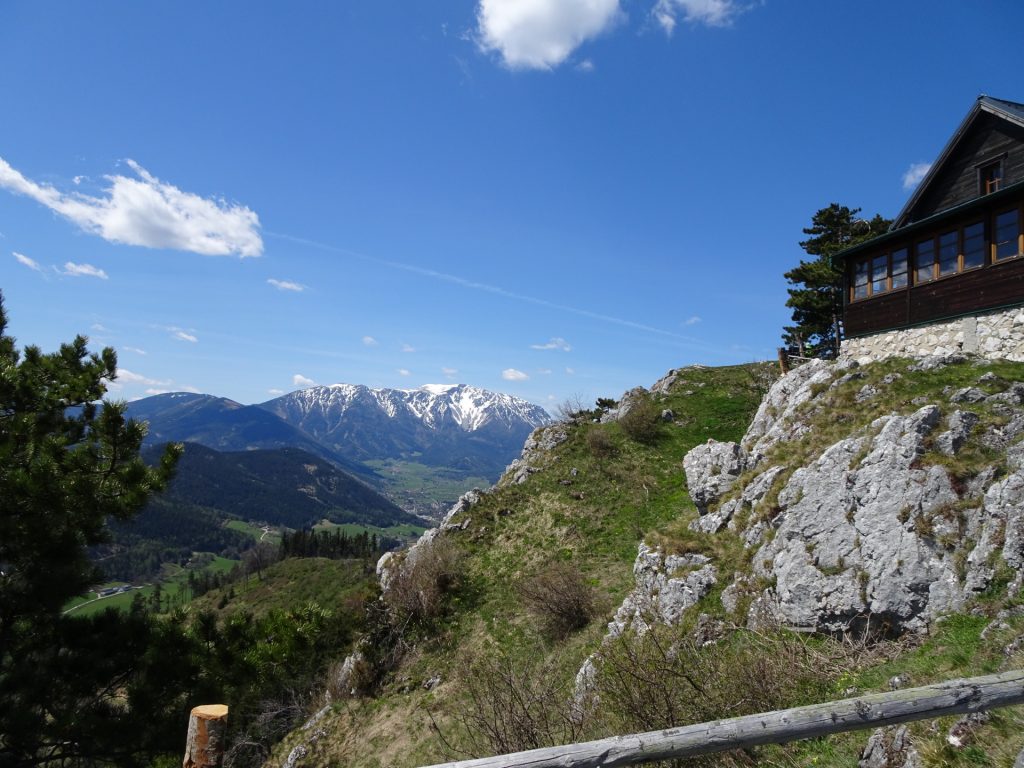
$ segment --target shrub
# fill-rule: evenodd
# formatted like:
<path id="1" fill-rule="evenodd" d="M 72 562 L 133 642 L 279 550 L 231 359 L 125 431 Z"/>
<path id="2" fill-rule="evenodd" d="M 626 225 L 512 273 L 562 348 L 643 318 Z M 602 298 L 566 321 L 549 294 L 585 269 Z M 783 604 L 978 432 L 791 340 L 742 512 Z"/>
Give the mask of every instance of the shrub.
<path id="1" fill-rule="evenodd" d="M 538 620 L 543 633 L 552 639 L 561 639 L 586 626 L 596 613 L 596 600 L 593 590 L 576 567 L 569 563 L 557 562 L 546 567 L 535 575 L 520 582 L 518 592 L 526 607 Z"/>
<path id="2" fill-rule="evenodd" d="M 781 631 L 767 635 L 743 630 L 734 632 L 717 643 L 706 646 L 680 628 L 655 627 L 640 638 L 626 634 L 601 650 L 596 685 L 597 717 L 609 732 L 643 732 L 779 709 L 828 699 L 839 668 L 824 649 L 818 649 L 802 637 Z M 664 765 L 758 766 L 758 755 L 750 751 L 738 751 L 692 760 L 669 762 Z"/>
<path id="3" fill-rule="evenodd" d="M 569 713 L 567 701 L 571 692 L 556 669 L 548 662 L 538 661 L 545 656 L 541 649 L 526 652 L 522 658 L 513 658 L 503 651 L 492 646 L 476 656 L 465 658 L 459 666 L 463 671 L 459 679 L 463 699 L 455 704 L 454 717 L 466 745 L 458 750 L 451 743 L 451 734 L 438 733 L 451 756 L 504 754 L 577 741 L 581 735 L 581 726 Z"/>
<path id="4" fill-rule="evenodd" d="M 458 586 L 460 551 L 449 539 L 439 536 L 412 549 L 403 564 L 402 563 L 384 595 L 393 624 L 400 629 L 412 623 L 421 624 L 428 623 L 443 613 L 448 597 Z"/>
<path id="5" fill-rule="evenodd" d="M 620 427 L 627 436 L 638 442 L 651 444 L 656 441 L 660 433 L 660 428 L 662 423 L 661 410 L 651 395 L 643 394 L 632 398 L 628 407 L 618 420 Z"/>

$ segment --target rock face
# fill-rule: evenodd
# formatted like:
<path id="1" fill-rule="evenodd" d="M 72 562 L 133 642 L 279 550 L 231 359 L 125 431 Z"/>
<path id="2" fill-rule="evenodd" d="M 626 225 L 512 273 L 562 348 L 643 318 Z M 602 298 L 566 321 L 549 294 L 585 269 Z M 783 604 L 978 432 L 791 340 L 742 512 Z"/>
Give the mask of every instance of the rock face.
<path id="1" fill-rule="evenodd" d="M 868 616 L 894 629 L 923 629 L 934 615 L 960 607 L 964 598 L 953 563 L 936 539 L 934 527 L 944 525 L 940 510 L 959 500 L 943 468 L 915 469 L 914 463 L 923 450 L 923 442 L 940 422 L 939 408 L 930 404 L 908 417 L 890 416 L 872 423 L 875 436 L 844 439 L 827 449 L 812 466 L 796 470 L 778 497 L 782 511 L 773 538 L 762 546 L 754 557 L 756 575 L 776 578 L 775 605 L 778 616 L 789 625 L 837 634 L 851 629 L 852 623 Z"/>
<path id="2" fill-rule="evenodd" d="M 825 633 L 867 632 L 889 635 L 925 630 L 937 615 L 963 608 L 968 599 L 990 586 L 999 556 L 1017 572 L 1024 571 L 1024 444 L 1017 442 L 1024 428 L 1016 382 L 994 395 L 979 387 L 949 388 L 941 401 L 923 402 L 912 414 L 889 414 L 828 446 L 803 466 L 766 466 L 765 458 L 780 443 L 797 440 L 811 432 L 802 407 L 819 394 L 864 377 L 857 363 L 813 361 L 784 376 L 771 388 L 740 444 L 711 442 L 694 448 L 683 461 L 691 496 L 701 516 L 689 527 L 712 534 L 728 526 L 752 549 L 752 576 L 769 586 L 754 601 L 747 620 L 755 624 L 767 618 L 796 628 Z M 955 458 L 972 439 L 1005 453 L 1007 472 L 1001 478 L 995 465 L 956 487 L 944 467 L 937 463 L 926 466 L 920 459 L 930 450 Z M 856 402 L 885 396 L 885 388 L 905 377 L 894 372 L 875 385 L 861 387 Z M 965 362 L 963 356 L 929 357 L 910 367 L 912 371 L 931 371 Z M 1008 423 L 979 433 L 980 416 L 971 408 L 994 407 Z M 736 595 L 749 585 L 749 575 L 739 573 L 722 597 L 736 607 Z M 993 385 L 992 374 L 978 382 Z"/>
<path id="3" fill-rule="evenodd" d="M 748 455 L 739 445 L 729 442 L 720 442 L 709 440 L 707 444 L 696 447 L 687 453 L 684 459 L 684 469 L 690 495 L 702 516 L 708 514 L 708 505 L 730 489 L 745 469 L 748 462 Z"/>
<path id="4" fill-rule="evenodd" d="M 717 570 L 708 557 L 698 554 L 668 555 L 641 542 L 633 570 L 636 587 L 620 606 L 608 628 L 608 637 L 617 637 L 631 627 L 642 635 L 651 622 L 674 624 L 684 612 L 704 597 L 717 582 Z"/>

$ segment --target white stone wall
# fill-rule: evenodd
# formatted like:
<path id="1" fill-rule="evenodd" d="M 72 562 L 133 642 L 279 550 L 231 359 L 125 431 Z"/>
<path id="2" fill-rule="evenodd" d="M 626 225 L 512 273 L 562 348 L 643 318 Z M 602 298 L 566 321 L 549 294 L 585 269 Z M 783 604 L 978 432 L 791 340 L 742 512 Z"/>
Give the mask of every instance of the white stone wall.
<path id="1" fill-rule="evenodd" d="M 1000 358 L 1024 362 L 1024 308 L 1016 307 L 911 328 L 888 331 L 864 337 L 843 340 L 842 345 L 842 357 L 864 363 L 893 356 L 918 357 L 959 353 L 976 354 L 989 359 Z"/>

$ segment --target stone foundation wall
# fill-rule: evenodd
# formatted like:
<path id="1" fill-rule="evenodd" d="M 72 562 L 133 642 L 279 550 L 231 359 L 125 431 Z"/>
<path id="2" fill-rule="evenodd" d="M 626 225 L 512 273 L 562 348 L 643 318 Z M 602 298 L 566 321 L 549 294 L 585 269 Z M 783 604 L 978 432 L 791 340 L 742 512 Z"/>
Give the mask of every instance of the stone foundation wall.
<path id="1" fill-rule="evenodd" d="M 976 354 L 989 359 L 1000 358 L 1024 362 L 1024 307 L 1015 307 L 911 328 L 888 331 L 868 336 L 844 340 L 842 344 L 842 356 L 864 363 L 893 356 L 918 357 L 959 353 Z"/>

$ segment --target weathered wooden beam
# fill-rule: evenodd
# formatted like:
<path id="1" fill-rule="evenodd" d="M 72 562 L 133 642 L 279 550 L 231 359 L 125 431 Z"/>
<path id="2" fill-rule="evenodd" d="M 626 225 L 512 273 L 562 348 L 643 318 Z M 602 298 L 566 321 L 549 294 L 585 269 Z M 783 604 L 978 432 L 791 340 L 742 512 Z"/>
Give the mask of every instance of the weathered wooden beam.
<path id="1" fill-rule="evenodd" d="M 695 756 L 771 743 L 782 743 L 860 729 L 874 728 L 910 721 L 992 709 L 1024 703 L 1024 671 L 1013 671 L 807 706 L 645 733 L 490 757 L 439 764 L 428 768 L 608 768 Z"/>
<path id="2" fill-rule="evenodd" d="M 191 710 L 185 754 L 183 761 L 183 768 L 218 768 L 222 765 L 225 747 L 228 709 L 227 705 L 200 705 Z"/>

